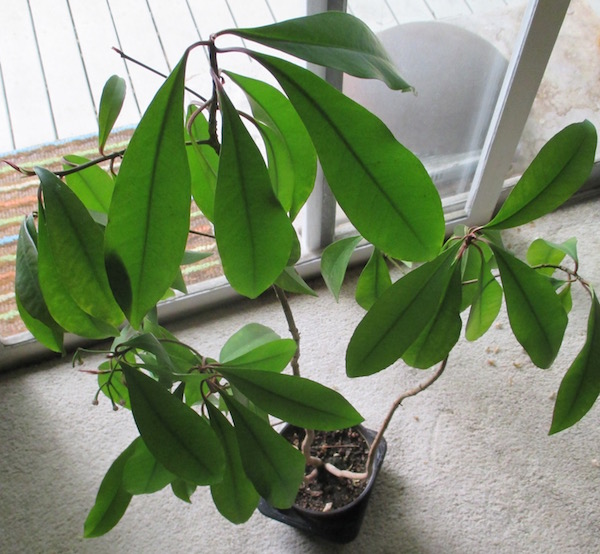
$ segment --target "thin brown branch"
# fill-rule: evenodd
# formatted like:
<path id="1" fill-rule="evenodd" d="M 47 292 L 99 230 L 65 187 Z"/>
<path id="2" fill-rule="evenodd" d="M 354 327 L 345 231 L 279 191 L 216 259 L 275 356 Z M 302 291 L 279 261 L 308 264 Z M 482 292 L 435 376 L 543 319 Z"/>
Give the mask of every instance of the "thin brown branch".
<path id="1" fill-rule="evenodd" d="M 282 307 L 288 326 L 290 332 L 297 346 L 296 351 L 290 363 L 295 376 L 300 376 L 299 360 L 300 354 L 300 334 L 296 325 L 290 305 L 284 290 L 276 285 L 273 285 L 274 292 Z"/>

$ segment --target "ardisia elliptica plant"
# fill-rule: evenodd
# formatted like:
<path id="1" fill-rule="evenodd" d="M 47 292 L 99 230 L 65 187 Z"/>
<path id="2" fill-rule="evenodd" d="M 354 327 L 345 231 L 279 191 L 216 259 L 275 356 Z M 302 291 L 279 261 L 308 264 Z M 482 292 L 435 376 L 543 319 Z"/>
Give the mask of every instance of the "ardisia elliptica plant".
<path id="1" fill-rule="evenodd" d="M 284 291 L 314 294 L 293 267 L 301 254 L 293 222 L 313 188 L 317 157 L 338 202 L 362 235 L 395 258 L 423 262 L 439 254 L 445 226 L 439 195 L 420 161 L 397 141 L 380 120 L 308 70 L 277 57 L 249 49 L 217 47 L 219 37 L 232 34 L 306 60 L 360 77 L 380 79 L 393 89 L 408 90 L 374 35 L 362 22 L 344 13 L 325 13 L 254 29 L 228 29 L 190 47 L 150 103 L 125 151 L 106 152 L 107 139 L 126 94 L 123 81 L 113 76 L 104 87 L 99 114 L 99 158 L 91 160 L 69 156 L 64 170 L 54 173 L 38 166 L 34 171 L 40 179 L 38 211 L 24 220 L 18 241 L 16 295 L 21 317 L 35 337 L 49 348 L 61 353 L 65 331 L 92 339 L 114 338 L 106 360 L 97 370 L 99 389 L 114 405 L 130 408 L 140 434 L 110 467 L 85 524 L 85 537 L 107 533 L 123 515 L 133 495 L 154 492 L 168 485 L 186 502 L 197 485 L 209 485 L 218 510 L 236 524 L 249 519 L 261 496 L 276 507 L 290 507 L 303 477 L 306 458 L 270 427 L 269 415 L 311 430 L 340 429 L 358 424 L 363 419 L 338 393 L 298 375 L 298 337 Z M 156 321 L 156 304 L 175 289 L 185 290 L 179 266 L 200 257 L 186 250 L 192 198 L 214 228 L 214 238 L 226 278 L 239 293 L 253 299 L 274 286 L 295 340 L 281 338 L 264 326 L 250 323 L 228 340 L 217 358 L 179 341 Z M 213 81 L 207 96 L 191 91 L 198 101 L 183 110 L 187 61 L 194 49 L 207 49 Z M 234 52 L 246 53 L 275 77 L 284 93 L 265 82 L 220 69 Z M 230 99 L 230 87 L 239 87 L 249 100 L 253 114 L 242 113 Z M 256 128 L 266 155 L 266 161 L 246 125 Z M 291 361 L 294 375 L 280 373 Z M 97 164 L 108 161 L 112 163 L 106 172 Z"/>
<path id="2" fill-rule="evenodd" d="M 471 228 L 459 226 L 434 258 L 405 274 L 392 285 L 386 258 L 392 259 L 382 244 L 375 242 L 373 252 L 358 280 L 355 296 L 359 304 L 368 311 L 355 330 L 347 349 L 346 360 L 347 376 L 354 377 L 375 374 L 401 359 L 409 366 L 425 369 L 439 363 L 438 369 L 423 383 L 411 391 L 402 393 L 392 405 L 371 448 L 373 453 L 400 402 L 432 385 L 445 369 L 449 354 L 460 338 L 463 326 L 462 312 L 468 312 L 464 333 L 467 340 L 473 341 L 485 334 L 497 317 L 504 297 L 510 325 L 515 336 L 535 365 L 541 368 L 550 367 L 560 350 L 572 303 L 571 290 L 573 285 L 581 285 L 591 298 L 586 343 L 565 374 L 557 394 L 550 434 L 559 432 L 575 424 L 590 410 L 600 392 L 600 304 L 592 285 L 578 273 L 579 264 L 575 237 L 558 245 L 541 239 L 534 240 L 527 251 L 527 262 L 521 261 L 503 246 L 499 231 L 528 223 L 556 209 L 567 201 L 585 182 L 593 166 L 597 142 L 596 129 L 588 120 L 565 127 L 545 145 L 522 176 L 494 218 L 487 224 Z M 337 298 L 351 252 L 363 238 L 358 236 L 345 238 L 327 247 L 322 258 L 322 272 L 330 289 Z M 570 266 L 562 265 L 565 257 L 572 259 Z"/>

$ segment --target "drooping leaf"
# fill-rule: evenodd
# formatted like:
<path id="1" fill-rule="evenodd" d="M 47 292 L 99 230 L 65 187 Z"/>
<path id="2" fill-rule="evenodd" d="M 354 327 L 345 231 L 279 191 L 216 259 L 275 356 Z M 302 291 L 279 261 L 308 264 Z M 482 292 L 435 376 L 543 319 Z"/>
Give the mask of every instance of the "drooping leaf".
<path id="1" fill-rule="evenodd" d="M 594 125 L 586 120 L 579 123 L 572 124 L 563 129 L 547 142 L 524 173 L 497 214 L 484 228 L 489 229 L 503 229 L 515 227 L 533 220 L 553 211 L 571 197 L 583 184 L 591 172 L 595 157 L 597 137 Z"/>
<path id="2" fill-rule="evenodd" d="M 65 180 L 67 184 L 79 198 L 87 209 L 93 212 L 97 212 L 107 214 L 109 209 L 114 188 L 114 180 L 100 167 L 95 165 L 65 176 Z M 71 164 L 80 165 L 90 161 L 82 156 L 68 155 L 63 158 Z M 73 166 L 65 164 L 63 169 L 68 169 Z"/>
<path id="3" fill-rule="evenodd" d="M 84 538 L 92 538 L 102 536 L 112 529 L 120 520 L 124 514 L 133 496 L 125 490 L 122 484 L 123 471 L 126 463 L 135 451 L 135 441 L 133 441 L 112 464 L 101 483 L 94 506 L 89 513 L 84 524 Z"/>
<path id="4" fill-rule="evenodd" d="M 287 366 L 297 350 L 297 345 L 295 341 L 291 339 L 280 339 L 261 345 L 236 358 L 228 360 L 227 365 L 233 367 L 238 367 L 250 369 L 256 369 L 274 372 L 280 372 Z"/>
<path id="5" fill-rule="evenodd" d="M 223 346 L 220 352 L 219 359 L 220 363 L 224 364 L 241 357 L 261 346 L 276 341 L 281 340 L 280 336 L 270 328 L 258 323 L 248 323 L 230 337 Z"/>
<path id="6" fill-rule="evenodd" d="M 267 83 L 225 71 L 228 76 L 244 91 L 250 103 L 254 117 L 265 125 L 260 127 L 266 145 L 269 162 L 269 169 L 277 196 L 286 212 L 290 212 L 290 217 L 293 221 L 313 190 L 316 174 L 316 152 L 304 125 L 288 99 L 279 91 Z"/>
<path id="7" fill-rule="evenodd" d="M 567 316 L 558 297 L 549 281 L 526 264 L 504 250 L 491 245 L 500 271 L 510 325 L 516 338 L 526 351 L 534 364 L 541 368 L 548 368 L 554 360 L 560 348 L 567 323 Z"/>
<path id="8" fill-rule="evenodd" d="M 122 485 L 128 493 L 133 495 L 150 494 L 158 491 L 164 488 L 174 480 L 176 477 L 162 466 L 149 451 L 141 437 L 138 437 L 134 442 L 135 450 L 126 462 L 123 470 Z"/>
<path id="9" fill-rule="evenodd" d="M 244 470 L 257 492 L 273 506 L 279 508 L 289 508 L 294 502 L 300 485 L 303 479 L 305 462 L 304 456 L 285 439 L 275 432 L 269 424 L 257 415 L 229 396 L 223 396 L 234 420 L 234 427 Z"/>
<path id="10" fill-rule="evenodd" d="M 379 249 L 375 248 L 372 253 L 370 258 L 360 275 L 356 286 L 355 297 L 358 304 L 366 310 L 370 309 L 375 302 L 392 283 L 388 267 L 384 255 Z"/>
<path id="11" fill-rule="evenodd" d="M 114 294 L 133 327 L 138 328 L 143 318 L 163 296 L 175 279 L 184 253 L 189 227 L 191 189 L 183 126 L 183 100 L 186 54 L 156 94 L 134 133 L 124 157 L 116 182 L 105 234 L 106 267 Z"/>
<path id="12" fill-rule="evenodd" d="M 355 330 L 346 351 L 346 374 L 351 377 L 370 375 L 386 368 L 403 356 L 407 349 L 414 343 L 436 315 L 454 271 L 453 264 L 459 245 L 445 251 L 433 260 L 411 271 L 396 282 L 383 293 L 363 318 Z"/>
<path id="13" fill-rule="evenodd" d="M 337 301 L 339 299 L 339 295 L 350 259 L 356 247 L 362 239 L 361 235 L 353 237 L 349 237 L 333 242 L 324 249 L 321 259 L 321 271 L 324 280 L 327 286 Z"/>
<path id="14" fill-rule="evenodd" d="M 437 313 L 415 342 L 404 352 L 403 359 L 408 365 L 422 369 L 426 369 L 440 362 L 446 358 L 459 339 L 462 326 L 462 321 L 460 317 L 460 311 L 461 269 L 459 264 L 455 264 L 453 273 L 438 309 Z"/>
<path id="15" fill-rule="evenodd" d="M 290 220 L 273 192 L 269 175 L 262 156 L 231 102 L 223 90 L 219 88 L 219 99 L 223 122 L 223 135 L 215 202 L 214 224 L 215 234 L 224 272 L 232 287 L 245 296 L 255 298 L 271 286 L 286 266 L 292 247 L 292 238 L 295 233 Z"/>
<path id="16" fill-rule="evenodd" d="M 275 284 L 285 291 L 297 294 L 304 294 L 312 296 L 318 296 L 316 292 L 305 282 L 295 268 L 287 266 L 275 282 Z"/>
<path id="17" fill-rule="evenodd" d="M 62 329 L 57 326 L 50 326 L 32 316 L 23 306 L 18 296 L 16 296 L 16 302 L 19 315 L 26 327 L 39 342 L 51 350 L 59 353 L 63 351 L 63 341 L 64 335 Z"/>
<path id="18" fill-rule="evenodd" d="M 361 235 L 388 255 L 407 261 L 423 261 L 433 258 L 441 248 L 445 227 L 440 197 L 431 179 L 420 160 L 411 152 L 399 143 L 381 120 L 311 72 L 294 64 L 262 54 L 252 53 L 253 57 L 275 76 L 301 118 L 311 137 L 329 185 L 338 203 Z"/>
<path id="19" fill-rule="evenodd" d="M 123 364 L 123 368 L 129 390 L 133 415 L 137 426 L 146 445 L 155 458 L 168 470 L 184 480 L 199 485 L 212 484 L 221 481 L 224 465 L 224 455 L 219 442 L 212 429 L 206 420 L 174 396 L 161 385 L 141 372 Z"/>
<path id="20" fill-rule="evenodd" d="M 323 430 L 333 430 L 347 428 L 361 423 L 363 419 L 344 397 L 337 392 L 309 379 L 295 376 L 264 371 L 221 366 L 219 370 L 235 387 L 260 408 L 274 416 L 300 427 Z"/>
<path id="21" fill-rule="evenodd" d="M 398 90 L 411 90 L 410 86 L 400 77 L 387 53 L 373 32 L 359 19 L 349 14 L 331 11 L 256 28 L 236 29 L 229 29 L 218 34 L 231 33 L 279 50 L 313 63 L 333 68 L 358 77 L 379 79 L 386 83 L 390 88 Z"/>
<path id="22" fill-rule="evenodd" d="M 570 427 L 579 421 L 591 408 L 600 394 L 600 305 L 594 293 L 588 321 L 586 341 L 582 349 L 565 375 L 562 381 L 557 394 L 552 423 L 549 433 L 554 434 Z"/>
<path id="23" fill-rule="evenodd" d="M 475 341 L 486 333 L 498 315 L 501 308 L 503 295 L 501 287 L 494 276 L 491 272 L 489 262 L 481 263 L 480 272 L 475 286 L 476 293 L 472 302 L 466 327 L 465 335 L 468 341 Z"/>
<path id="24" fill-rule="evenodd" d="M 211 425 L 222 444 L 225 455 L 225 472 L 222 482 L 210 486 L 213 500 L 220 513 L 230 521 L 237 524 L 244 523 L 249 519 L 256 508 L 260 498 L 244 470 L 235 431 L 233 427 L 217 408 L 207 401 L 206 405 L 209 414 Z"/>
<path id="25" fill-rule="evenodd" d="M 47 240 L 45 246 L 48 250 L 48 262 L 52 264 L 69 295 L 83 311 L 113 327 L 119 326 L 123 319 L 123 314 L 116 302 L 111 290 L 104 265 L 103 248 L 104 237 L 101 229 L 75 194 L 64 183 L 48 170 L 38 167 L 34 169 L 40 179 L 44 203 L 40 207 L 44 217 Z"/>
<path id="26" fill-rule="evenodd" d="M 191 176 L 191 187 L 193 198 L 202 212 L 209 221 L 214 221 L 214 202 L 219 162 L 219 157 L 213 148 L 207 144 L 197 144 L 201 140 L 207 140 L 209 136 L 208 121 L 201 115 L 197 115 L 194 120 L 192 126 L 192 137 L 188 138 L 193 142 L 186 147 Z M 188 111 L 188 115 L 194 114 L 192 106 Z"/>
<path id="27" fill-rule="evenodd" d="M 124 101 L 126 90 L 126 84 L 124 79 L 116 75 L 112 75 L 105 84 L 101 97 L 98 116 L 99 136 L 98 135 L 99 151 L 103 153 L 106 142 L 121 110 Z"/>

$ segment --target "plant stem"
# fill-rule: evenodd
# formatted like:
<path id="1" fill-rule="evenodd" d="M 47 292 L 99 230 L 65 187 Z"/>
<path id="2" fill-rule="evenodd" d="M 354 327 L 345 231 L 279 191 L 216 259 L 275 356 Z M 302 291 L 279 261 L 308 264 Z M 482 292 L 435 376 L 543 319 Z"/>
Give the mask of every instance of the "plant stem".
<path id="1" fill-rule="evenodd" d="M 300 354 L 300 334 L 296 325 L 290 305 L 286 295 L 283 289 L 276 285 L 273 285 L 274 292 L 282 307 L 288 326 L 290 332 L 297 346 L 296 351 L 290 363 L 293 371 L 293 376 L 300 376 L 299 360 Z"/>

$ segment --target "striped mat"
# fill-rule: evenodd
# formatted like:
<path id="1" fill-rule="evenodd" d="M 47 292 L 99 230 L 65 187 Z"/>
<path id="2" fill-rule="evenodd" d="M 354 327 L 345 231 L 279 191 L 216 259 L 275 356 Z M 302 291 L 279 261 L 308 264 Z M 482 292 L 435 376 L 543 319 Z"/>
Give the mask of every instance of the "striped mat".
<path id="1" fill-rule="evenodd" d="M 19 228 L 25 216 L 37 209 L 37 178 L 22 175 L 7 165 L 3 163 L 0 167 L 0 339 L 6 339 L 25 331 L 16 307 L 14 288 L 16 251 Z M 98 155 L 96 137 L 65 142 L 0 156 L 22 167 L 30 168 L 35 165 L 43 166 L 52 170 L 60 170 L 62 157 L 71 154 L 92 158 Z M 184 278 L 188 285 L 222 275 L 220 263 L 217 256 L 213 256 L 183 268 Z M 212 233 L 210 224 L 193 204 L 191 230 L 206 233 Z M 202 251 L 212 251 L 212 240 L 191 233 L 187 250 Z M 125 148 L 131 132 L 124 131 L 113 135 L 105 151 L 109 152 Z"/>

